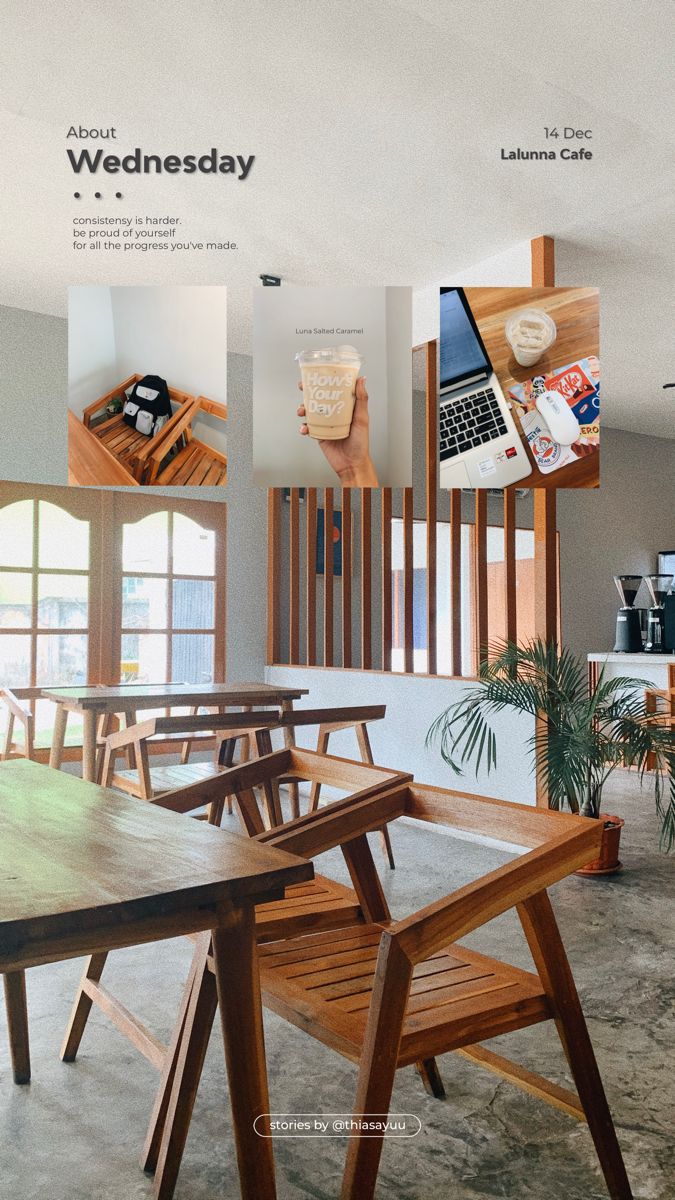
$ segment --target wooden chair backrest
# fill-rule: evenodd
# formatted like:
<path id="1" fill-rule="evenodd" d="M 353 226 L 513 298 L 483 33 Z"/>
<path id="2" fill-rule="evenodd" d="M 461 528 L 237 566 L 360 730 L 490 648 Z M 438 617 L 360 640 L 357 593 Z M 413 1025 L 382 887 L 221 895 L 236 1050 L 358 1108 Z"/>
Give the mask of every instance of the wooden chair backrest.
<path id="1" fill-rule="evenodd" d="M 299 728 L 305 726 L 318 726 L 326 732 L 335 732 L 339 730 L 351 728 L 384 718 L 386 714 L 386 704 L 366 706 L 354 706 L 308 709 L 295 709 L 282 715 L 280 725 L 287 728 Z"/>
<path id="2" fill-rule="evenodd" d="M 116 759 L 121 753 L 133 750 L 142 798 L 153 799 L 153 793 L 149 759 L 148 744 L 153 737 L 165 735 L 188 735 L 203 732 L 211 732 L 220 737 L 236 738 L 265 733 L 277 724 L 279 719 L 278 711 L 188 714 L 183 715 L 154 717 L 108 735 L 105 740 L 102 779 L 103 786 L 111 786 L 113 779 Z M 263 742 L 263 748 L 268 749 L 268 742 Z"/>

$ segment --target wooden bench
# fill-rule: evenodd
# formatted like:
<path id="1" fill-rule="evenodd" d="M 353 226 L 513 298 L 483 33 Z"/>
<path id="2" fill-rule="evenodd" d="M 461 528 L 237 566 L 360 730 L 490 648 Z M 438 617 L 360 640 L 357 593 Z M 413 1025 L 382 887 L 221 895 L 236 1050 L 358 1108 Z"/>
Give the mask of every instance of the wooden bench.
<path id="1" fill-rule="evenodd" d="M 86 485 L 157 485 L 224 486 L 227 481 L 227 457 L 193 435 L 192 425 L 200 413 L 207 413 L 224 423 L 227 419 L 227 406 L 202 396 L 197 397 L 170 386 L 168 390 L 174 410 L 173 415 L 156 435 L 148 438 L 125 423 L 121 412 L 101 421 L 97 419 L 112 399 L 124 397 L 127 390 L 142 378 L 137 372 L 84 409 L 81 424 L 69 416 L 69 481 Z"/>

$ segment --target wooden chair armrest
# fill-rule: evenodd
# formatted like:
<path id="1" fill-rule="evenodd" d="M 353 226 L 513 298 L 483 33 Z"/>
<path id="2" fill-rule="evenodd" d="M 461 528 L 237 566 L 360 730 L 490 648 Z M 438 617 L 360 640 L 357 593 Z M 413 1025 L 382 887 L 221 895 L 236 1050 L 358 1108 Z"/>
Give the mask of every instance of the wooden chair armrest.
<path id="1" fill-rule="evenodd" d="M 211 414 L 224 421 L 227 421 L 228 409 L 227 405 L 209 399 L 203 396 L 197 396 L 197 403 L 200 409 Z"/>
<path id="2" fill-rule="evenodd" d="M 28 726 L 32 721 L 33 717 L 30 709 L 23 705 L 12 690 L 4 687 L 0 689 L 0 698 L 8 709 L 24 726 Z"/>
<path id="3" fill-rule="evenodd" d="M 159 718 L 151 718 L 143 722 L 138 723 L 108 734 L 105 739 L 106 744 L 112 751 L 129 745 L 134 742 L 143 740 L 154 735 L 157 729 Z"/>
<path id="4" fill-rule="evenodd" d="M 413 964 L 422 961 L 523 901 L 547 888 L 598 855 L 602 833 L 602 821 L 578 817 L 578 831 L 568 832 L 512 862 L 461 888 L 442 900 L 426 907 L 392 926 L 401 948 Z"/>
<path id="5" fill-rule="evenodd" d="M 313 857 L 337 846 L 342 845 L 368 832 L 379 830 L 385 824 L 402 815 L 405 809 L 405 790 L 398 785 L 392 790 L 383 790 L 381 784 L 335 802 L 285 823 L 282 827 L 266 831 L 258 835 L 258 840 L 303 857 Z"/>
<path id="6" fill-rule="evenodd" d="M 85 426 L 89 426 L 93 415 L 103 407 L 114 397 L 118 395 L 123 394 L 128 387 L 138 381 L 142 377 L 137 374 L 133 374 L 120 384 L 98 399 L 91 404 L 84 408 L 82 415 L 82 421 Z"/>
<path id="7" fill-rule="evenodd" d="M 134 463 L 141 467 L 149 460 L 159 463 L 191 422 L 198 406 L 196 400 L 192 399 L 183 402 L 157 434 L 147 440 L 134 455 Z"/>

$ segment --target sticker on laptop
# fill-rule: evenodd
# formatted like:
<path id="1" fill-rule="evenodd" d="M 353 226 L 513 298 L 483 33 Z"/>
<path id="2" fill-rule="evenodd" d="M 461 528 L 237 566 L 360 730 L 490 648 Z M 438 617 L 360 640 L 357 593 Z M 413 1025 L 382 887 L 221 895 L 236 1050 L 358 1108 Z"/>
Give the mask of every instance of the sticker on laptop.
<path id="1" fill-rule="evenodd" d="M 496 474 L 497 468 L 493 457 L 489 457 L 478 462 L 478 468 L 480 476 L 484 477 Z"/>

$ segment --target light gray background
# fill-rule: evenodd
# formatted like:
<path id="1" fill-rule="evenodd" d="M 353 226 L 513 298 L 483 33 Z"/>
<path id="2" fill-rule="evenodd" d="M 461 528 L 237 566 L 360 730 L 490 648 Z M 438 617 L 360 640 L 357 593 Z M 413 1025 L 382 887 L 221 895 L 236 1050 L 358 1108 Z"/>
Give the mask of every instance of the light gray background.
<path id="1" fill-rule="evenodd" d="M 255 483 L 264 486 L 335 486 L 339 481 L 314 439 L 300 437 L 296 410 L 302 394 L 298 391 L 299 369 L 294 357 L 299 350 L 351 344 L 366 358 L 359 374 L 366 377 L 369 396 L 370 450 L 381 486 L 407 486 L 411 483 L 412 321 L 412 294 L 410 288 L 339 287 L 301 288 L 281 286 L 256 289 L 254 294 L 253 405 L 253 462 Z M 296 329 L 364 328 L 363 334 L 296 334 Z"/>

